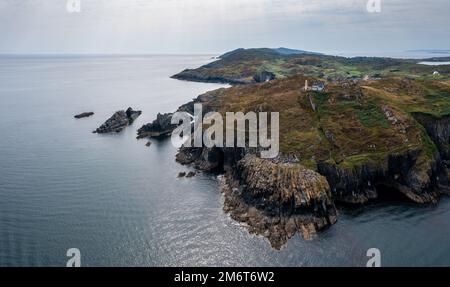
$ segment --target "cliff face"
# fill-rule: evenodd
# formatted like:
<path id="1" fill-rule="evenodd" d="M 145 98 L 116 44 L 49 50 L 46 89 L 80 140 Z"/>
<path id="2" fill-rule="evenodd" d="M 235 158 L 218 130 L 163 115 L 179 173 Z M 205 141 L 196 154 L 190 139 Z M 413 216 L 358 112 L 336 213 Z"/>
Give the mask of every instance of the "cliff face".
<path id="1" fill-rule="evenodd" d="M 311 239 L 319 231 L 337 222 L 337 214 L 326 178 L 317 173 L 298 164 L 282 161 L 261 159 L 253 154 L 254 150 L 242 148 L 181 148 L 176 158 L 181 164 L 193 164 L 196 168 L 206 171 L 224 171 L 225 175 L 222 182 L 225 197 L 224 210 L 234 219 L 242 223 L 253 233 L 265 236 L 274 248 L 279 249 L 293 236 L 298 232 L 306 239 Z"/>
<path id="2" fill-rule="evenodd" d="M 318 172 L 326 177 L 332 188 L 332 192 L 334 199 L 346 203 L 361 204 L 378 197 L 380 188 L 391 187 L 405 196 L 405 198 L 417 203 L 435 203 L 440 195 L 438 188 L 440 184 L 446 185 L 447 181 L 445 177 L 445 170 L 437 155 L 435 161 L 429 161 L 423 158 L 420 151 L 409 151 L 404 154 L 393 155 L 389 155 L 387 161 L 387 165 L 374 165 L 369 163 L 349 169 L 341 168 L 337 165 L 324 162 L 318 163 Z"/>
<path id="3" fill-rule="evenodd" d="M 426 114 L 416 113 L 412 114 L 416 120 L 425 128 L 428 134 L 432 139 L 438 148 L 441 156 L 443 160 L 450 160 L 450 115 L 442 118 L 437 118 Z"/>
<path id="4" fill-rule="evenodd" d="M 224 169 L 224 151 L 220 148 L 196 148 L 194 147 L 190 148 L 182 147 L 179 152 L 176 156 L 177 161 L 182 164 L 192 164 L 197 168 L 204 171 L 212 172 L 223 171 Z"/>
<path id="5" fill-rule="evenodd" d="M 225 197 L 225 203 L 224 210 L 229 213 L 233 219 L 246 224 L 250 232 L 262 235 L 269 239 L 272 246 L 277 249 L 281 248 L 297 231 L 306 239 L 312 238 L 316 232 L 336 223 L 336 210 L 332 200 L 329 186 L 327 180 L 322 176 L 297 164 L 281 163 L 276 163 L 259 158 L 254 155 L 247 155 L 237 163 L 235 168 L 229 170 L 226 175 L 226 184 L 224 189 Z"/>

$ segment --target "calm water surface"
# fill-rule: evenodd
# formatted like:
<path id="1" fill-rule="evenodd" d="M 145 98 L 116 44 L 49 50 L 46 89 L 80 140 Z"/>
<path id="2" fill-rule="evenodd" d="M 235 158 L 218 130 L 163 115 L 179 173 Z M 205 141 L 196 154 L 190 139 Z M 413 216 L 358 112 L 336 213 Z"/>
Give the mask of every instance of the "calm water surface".
<path id="1" fill-rule="evenodd" d="M 191 179 L 176 179 L 177 172 L 190 170 L 173 161 L 176 151 L 169 141 L 154 141 L 152 147 L 145 147 L 145 141 L 136 141 L 136 129 L 155 118 L 157 112 L 170 112 L 199 94 L 220 87 L 220 85 L 184 82 L 170 79 L 169 76 L 187 67 L 195 67 L 209 61 L 211 56 L 147 56 L 143 57 L 114 57 L 56 58 L 48 57 L 0 58 L 0 266 L 65 266 L 67 249 L 74 247 L 81 250 L 82 266 L 241 266 L 322 266 L 327 265 L 364 266 L 367 260 L 365 252 L 374 246 L 382 251 L 382 265 L 420 266 L 425 265 L 450 265 L 450 200 L 445 198 L 436 206 L 421 207 L 393 202 L 375 204 L 359 210 L 341 210 L 338 223 L 314 241 L 305 241 L 295 236 L 282 251 L 273 251 L 264 238 L 251 235 L 222 212 L 223 201 L 215 176 L 203 174 Z M 113 135 L 98 135 L 90 133 L 115 111 L 129 106 L 143 111 L 143 115 L 122 133 Z M 72 115 L 85 111 L 95 111 L 95 116 L 75 121 Z"/>

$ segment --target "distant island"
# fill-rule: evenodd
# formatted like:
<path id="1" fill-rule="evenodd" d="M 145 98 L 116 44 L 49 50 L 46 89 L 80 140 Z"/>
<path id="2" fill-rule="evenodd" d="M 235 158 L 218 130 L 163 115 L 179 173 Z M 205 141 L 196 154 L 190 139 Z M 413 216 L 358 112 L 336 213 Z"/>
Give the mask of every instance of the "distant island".
<path id="1" fill-rule="evenodd" d="M 274 248 L 279 249 L 297 232 L 311 239 L 317 232 L 334 224 L 338 219 L 335 203 L 364 204 L 385 194 L 395 194 L 417 204 L 435 204 L 442 194 L 449 194 L 450 140 L 450 65 L 435 67 L 417 64 L 430 59 L 416 60 L 367 57 L 346 58 L 284 48 L 274 49 L 238 49 L 224 54 L 216 61 L 195 69 L 184 70 L 172 77 L 180 80 L 228 83 L 233 87 L 209 92 L 179 108 L 192 113 L 193 103 L 203 103 L 204 111 L 233 112 L 263 111 L 280 113 L 280 155 L 272 160 L 258 158 L 258 151 L 246 148 L 181 148 L 177 156 L 178 161 L 208 171 L 224 172 L 225 210 L 237 221 L 245 223 L 250 231 L 267 237 Z M 164 134 L 168 134 L 170 113 L 155 122 L 142 127 L 139 132 L 141 136 L 157 132 L 159 127 L 164 127 Z M 304 89 L 305 82 L 311 83 L 311 87 Z"/>
<path id="2" fill-rule="evenodd" d="M 433 54 L 450 54 L 450 50 L 446 50 L 430 49 L 420 49 L 418 50 L 409 50 L 406 52 L 421 52 Z"/>

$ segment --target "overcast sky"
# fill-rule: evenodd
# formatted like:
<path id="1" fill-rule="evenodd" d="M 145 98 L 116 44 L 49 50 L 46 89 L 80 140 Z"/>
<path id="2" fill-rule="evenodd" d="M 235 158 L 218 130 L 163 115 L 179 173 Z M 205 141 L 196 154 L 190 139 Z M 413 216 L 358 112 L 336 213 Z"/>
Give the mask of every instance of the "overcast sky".
<path id="1" fill-rule="evenodd" d="M 81 13 L 69 13 L 66 8 L 67 0 L 0 0 L 0 53 L 136 53 L 140 54 L 155 53 L 218 53 L 241 47 L 286 47 L 325 52 L 353 52 L 398 51 L 417 49 L 450 49 L 450 0 L 381 0 L 381 13 L 369 13 L 366 8 L 367 0 L 81 0 Z"/>

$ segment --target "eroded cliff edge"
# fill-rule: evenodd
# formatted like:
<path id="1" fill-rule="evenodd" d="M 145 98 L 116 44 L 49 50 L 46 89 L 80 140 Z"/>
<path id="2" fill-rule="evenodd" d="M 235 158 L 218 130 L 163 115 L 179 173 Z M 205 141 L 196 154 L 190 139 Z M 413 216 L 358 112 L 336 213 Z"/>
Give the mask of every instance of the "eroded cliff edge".
<path id="1" fill-rule="evenodd" d="M 279 249 L 292 237 L 298 232 L 306 239 L 312 239 L 317 232 L 337 222 L 337 213 L 331 195 L 329 185 L 326 178 L 314 171 L 293 163 L 276 163 L 269 160 L 261 159 L 254 155 L 248 155 L 236 163 L 235 169 L 230 169 L 225 178 L 224 192 L 225 198 L 224 211 L 229 213 L 233 219 L 247 224 L 249 231 L 267 237 L 273 247 Z"/>

